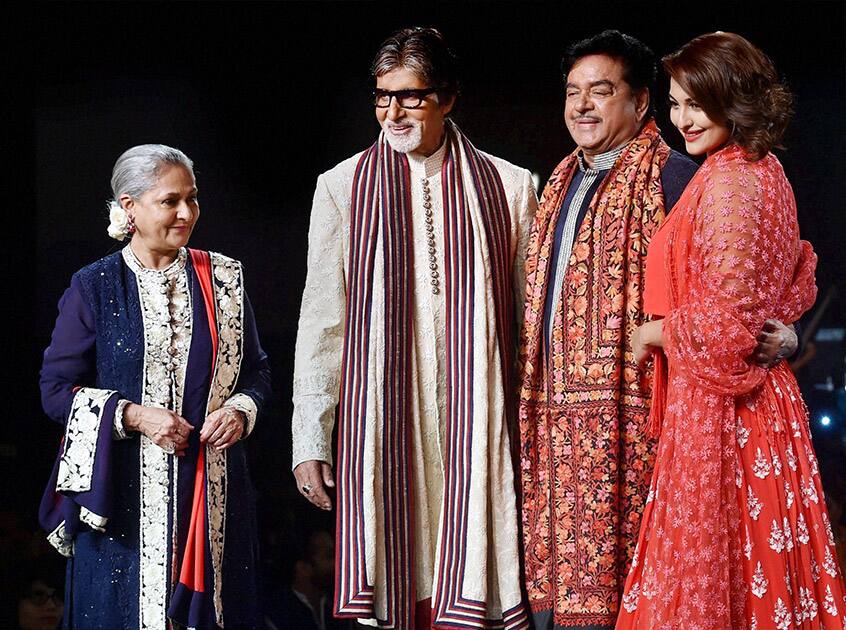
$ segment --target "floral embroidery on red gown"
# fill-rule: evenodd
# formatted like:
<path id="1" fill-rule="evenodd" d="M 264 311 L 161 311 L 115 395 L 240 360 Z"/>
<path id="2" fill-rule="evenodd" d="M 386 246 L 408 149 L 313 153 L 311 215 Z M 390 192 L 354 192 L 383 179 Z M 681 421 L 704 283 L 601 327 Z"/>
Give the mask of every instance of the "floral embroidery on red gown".
<path id="1" fill-rule="evenodd" d="M 662 272 L 668 303 L 663 332 L 668 369 L 666 404 L 663 410 L 656 463 L 632 568 L 626 582 L 617 628 L 664 629 L 733 629 L 844 628 L 846 621 L 844 589 L 810 435 L 807 411 L 793 375 L 784 362 L 767 371 L 746 361 L 756 344 L 755 336 L 769 316 L 791 323 L 812 306 L 816 293 L 814 277 L 816 257 L 808 243 L 800 240 L 793 192 L 776 157 L 769 155 L 756 162 L 748 161 L 742 149 L 732 145 L 708 157 L 673 210 L 677 215 L 667 228 Z"/>

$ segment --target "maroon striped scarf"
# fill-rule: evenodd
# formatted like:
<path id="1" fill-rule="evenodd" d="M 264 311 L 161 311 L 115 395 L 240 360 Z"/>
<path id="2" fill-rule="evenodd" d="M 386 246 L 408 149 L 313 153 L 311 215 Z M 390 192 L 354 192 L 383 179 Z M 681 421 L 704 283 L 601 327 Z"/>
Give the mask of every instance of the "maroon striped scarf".
<path id="1" fill-rule="evenodd" d="M 346 317 L 338 423 L 338 491 L 335 613 L 342 617 L 374 618 L 387 611 L 380 624 L 401 628 L 412 628 L 415 602 L 412 485 L 410 460 L 412 411 L 410 407 L 413 289 L 410 173 L 406 156 L 391 149 L 383 136 L 362 155 L 355 172 L 352 194 Z M 522 627 L 526 617 L 520 601 L 490 621 L 488 601 L 472 601 L 461 594 L 467 560 L 468 503 L 471 487 L 471 440 L 474 429 L 473 388 L 494 386 L 507 393 L 514 389 L 508 381 L 515 342 L 511 284 L 510 214 L 501 179 L 491 160 L 476 149 L 451 122 L 447 129 L 447 150 L 442 168 L 445 256 L 447 398 L 444 457 L 444 501 L 433 599 L 433 627 L 454 627 L 456 623 L 469 623 L 475 627 Z M 372 396 L 371 345 L 378 334 L 384 339 L 381 371 L 383 399 L 375 402 L 379 425 L 374 466 L 381 471 L 381 495 L 373 498 L 384 521 L 384 540 L 375 543 L 383 546 L 384 562 L 377 579 L 384 583 L 386 602 L 377 602 L 380 590 L 369 579 L 366 567 L 364 484 L 375 484 L 365 465 L 365 432 L 368 425 L 368 395 Z M 488 251 L 482 262 L 489 267 L 494 316 L 487 329 L 494 331 L 503 382 L 490 384 L 486 375 L 474 375 L 474 315 L 476 302 L 478 248 Z M 374 287 L 381 283 L 385 302 L 374 304 Z M 467 195 L 476 195 L 480 212 L 473 214 Z M 476 420 L 480 426 L 487 426 L 486 417 Z M 485 245 L 476 242 L 484 234 Z"/>

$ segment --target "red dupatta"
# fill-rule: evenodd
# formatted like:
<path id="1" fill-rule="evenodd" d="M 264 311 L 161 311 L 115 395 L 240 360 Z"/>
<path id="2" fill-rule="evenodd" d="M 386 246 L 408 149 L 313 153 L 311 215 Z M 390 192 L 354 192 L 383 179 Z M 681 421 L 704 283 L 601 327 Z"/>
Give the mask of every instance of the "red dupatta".
<path id="1" fill-rule="evenodd" d="M 758 333 L 769 316 L 791 323 L 812 306 L 816 296 L 814 273 L 817 259 L 809 243 L 800 240 L 793 192 L 776 157 L 769 155 L 757 162 L 748 161 L 742 148 L 731 146 L 710 156 L 690 183 L 673 211 L 678 214 L 667 240 L 665 266 L 670 292 L 670 310 L 663 324 L 664 349 L 669 363 L 669 377 L 655 472 L 635 563 L 643 568 L 642 581 L 630 576 L 623 599 L 624 608 L 639 615 L 633 627 L 745 628 L 746 585 L 741 562 L 741 520 L 736 485 L 738 477 L 736 399 L 763 384 L 768 372 L 750 361 Z M 629 627 L 632 618 L 625 617 L 617 627 Z"/>
<path id="2" fill-rule="evenodd" d="M 169 617 L 189 627 L 203 627 L 215 619 L 214 603 L 211 596 L 212 584 L 207 584 L 206 559 L 208 553 L 207 501 L 206 446 L 200 445 L 195 471 L 194 490 L 187 538 L 182 558 L 179 579 L 168 613 Z M 214 290 L 210 257 L 206 251 L 188 249 L 204 301 L 212 346 L 212 368 L 216 365 L 218 346 L 218 333 L 216 321 Z"/>

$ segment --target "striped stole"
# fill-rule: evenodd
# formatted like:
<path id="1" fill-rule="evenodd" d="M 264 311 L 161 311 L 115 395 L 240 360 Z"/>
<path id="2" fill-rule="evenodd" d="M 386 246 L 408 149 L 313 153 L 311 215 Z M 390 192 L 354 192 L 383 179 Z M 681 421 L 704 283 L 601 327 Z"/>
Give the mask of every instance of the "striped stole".
<path id="1" fill-rule="evenodd" d="M 413 342 L 413 287 L 410 172 L 406 156 L 392 150 L 383 136 L 362 155 L 353 177 L 346 315 L 338 421 L 338 487 L 335 610 L 338 617 L 378 618 L 380 609 L 388 611 L 379 624 L 399 628 L 413 628 L 415 597 L 410 453 L 411 437 L 411 357 Z M 500 176 L 490 159 L 478 152 L 452 123 L 447 124 L 447 149 L 442 170 L 445 241 L 444 292 L 446 303 L 446 398 L 444 443 L 444 496 L 441 537 L 433 595 L 433 625 L 467 623 L 474 627 L 487 627 L 487 603 L 462 598 L 469 519 L 471 440 L 474 429 L 473 389 L 504 391 L 508 410 L 514 343 L 513 299 L 511 289 L 510 214 Z M 493 305 L 486 331 L 474 330 L 474 313 L 488 305 L 477 303 L 477 284 L 485 273 L 476 267 L 481 259 L 488 268 Z M 367 520 L 365 497 L 367 484 L 372 486 L 376 512 L 384 519 L 384 539 L 374 543 L 382 548 L 369 559 L 378 564 L 376 580 L 367 573 L 367 544 L 373 546 L 378 527 Z M 498 345 L 502 382 L 490 383 L 487 374 L 474 374 L 474 351 Z M 483 235 L 488 255 L 479 257 L 478 235 Z M 487 430 L 488 417 L 482 417 L 476 430 Z M 509 614 L 524 618 L 521 604 Z M 384 353 L 377 352 L 376 339 L 384 340 Z M 382 303 L 374 304 L 374 287 L 383 298 Z M 478 212 L 472 212 L 470 194 L 478 202 Z M 386 602 L 377 602 L 382 588 Z"/>

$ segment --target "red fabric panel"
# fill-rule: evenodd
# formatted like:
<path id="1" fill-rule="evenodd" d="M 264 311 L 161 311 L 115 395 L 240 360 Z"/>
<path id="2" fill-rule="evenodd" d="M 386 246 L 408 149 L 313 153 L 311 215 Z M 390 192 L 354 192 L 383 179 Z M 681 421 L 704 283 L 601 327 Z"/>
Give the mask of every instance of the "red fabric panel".
<path id="1" fill-rule="evenodd" d="M 179 581 L 187 587 L 196 592 L 205 592 L 204 573 L 205 547 L 204 543 L 206 514 L 205 489 L 205 449 L 201 448 L 197 459 L 191 517 L 189 525 L 188 536 L 184 552 Z"/>
<path id="2" fill-rule="evenodd" d="M 206 494 L 205 447 L 201 446 L 195 472 L 194 493 L 188 535 L 182 561 L 179 581 L 194 592 L 204 592 L 206 520 Z M 218 339 L 215 314 L 214 292 L 211 274 L 210 255 L 204 251 L 189 249 L 204 300 L 212 345 L 212 366 L 215 366 L 218 344 Z"/>
<path id="3" fill-rule="evenodd" d="M 208 252 L 193 249 L 189 249 L 189 251 L 200 285 L 203 296 L 212 342 L 212 365 L 215 366 L 218 344 L 215 311 L 214 291 L 211 273 L 210 257 Z"/>
<path id="4" fill-rule="evenodd" d="M 427 598 L 427 599 L 416 602 L 415 607 L 414 626 L 414 630 L 431 630 L 431 611 L 432 603 L 431 598 Z"/>

